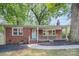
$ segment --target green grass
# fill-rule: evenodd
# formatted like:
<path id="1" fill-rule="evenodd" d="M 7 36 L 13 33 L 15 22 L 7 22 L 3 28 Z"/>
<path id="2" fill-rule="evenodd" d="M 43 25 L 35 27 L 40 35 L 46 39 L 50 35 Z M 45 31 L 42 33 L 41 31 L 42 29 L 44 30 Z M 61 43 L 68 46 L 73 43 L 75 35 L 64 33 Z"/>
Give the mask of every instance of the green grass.
<path id="1" fill-rule="evenodd" d="M 79 49 L 67 49 L 53 50 L 40 50 L 27 48 L 27 49 L 20 50 L 16 51 L 2 52 L 0 52 L 0 56 L 79 56 Z"/>

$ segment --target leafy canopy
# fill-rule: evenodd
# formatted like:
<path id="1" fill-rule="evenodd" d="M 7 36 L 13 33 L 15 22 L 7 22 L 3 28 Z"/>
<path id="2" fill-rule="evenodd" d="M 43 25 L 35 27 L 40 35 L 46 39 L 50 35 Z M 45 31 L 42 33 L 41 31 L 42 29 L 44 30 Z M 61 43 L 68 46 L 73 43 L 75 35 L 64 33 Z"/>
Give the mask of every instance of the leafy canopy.
<path id="1" fill-rule="evenodd" d="M 49 24 L 49 19 L 50 21 L 51 17 L 55 17 L 56 18 L 66 14 L 69 10 L 67 9 L 69 9 L 68 4 L 58 3 L 52 3 L 41 4 L 39 3 L 35 4 L 31 4 L 17 3 L 19 4 L 15 3 L 17 4 L 10 3 L 12 4 L 8 3 L 7 5 L 7 3 L 5 4 L 1 3 L 0 6 L 0 16 L 2 17 L 3 16 L 8 23 L 8 24 L 19 25 L 24 25 L 27 21 L 28 23 L 27 18 L 29 20 L 30 17 L 28 16 L 30 11 L 33 12 L 33 15 L 30 16 L 34 16 L 30 19 L 34 19 L 32 18 L 34 17 L 36 21 L 36 25 L 37 24 L 41 25 L 42 23 L 42 25 Z"/>
<path id="2" fill-rule="evenodd" d="M 0 15 L 4 17 L 8 23 L 18 25 L 22 25 L 24 22 L 27 15 L 28 7 L 28 5 L 26 4 L 0 4 Z"/>

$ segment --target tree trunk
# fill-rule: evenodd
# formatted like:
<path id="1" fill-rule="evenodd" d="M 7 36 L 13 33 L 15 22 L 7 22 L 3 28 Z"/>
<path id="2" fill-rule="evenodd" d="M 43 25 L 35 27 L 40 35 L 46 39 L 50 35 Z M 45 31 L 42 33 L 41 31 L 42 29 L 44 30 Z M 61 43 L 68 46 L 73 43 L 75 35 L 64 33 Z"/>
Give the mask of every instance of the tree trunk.
<path id="1" fill-rule="evenodd" d="M 17 19 L 16 21 L 16 25 L 19 25 L 19 21 Z"/>
<path id="2" fill-rule="evenodd" d="M 78 6 L 79 4 L 72 4 L 72 11 L 71 20 L 71 24 L 70 37 L 70 41 L 75 42 L 79 42 L 79 10 Z"/>
<path id="3" fill-rule="evenodd" d="M 41 25 L 41 21 L 38 19 L 37 18 L 38 25 Z"/>

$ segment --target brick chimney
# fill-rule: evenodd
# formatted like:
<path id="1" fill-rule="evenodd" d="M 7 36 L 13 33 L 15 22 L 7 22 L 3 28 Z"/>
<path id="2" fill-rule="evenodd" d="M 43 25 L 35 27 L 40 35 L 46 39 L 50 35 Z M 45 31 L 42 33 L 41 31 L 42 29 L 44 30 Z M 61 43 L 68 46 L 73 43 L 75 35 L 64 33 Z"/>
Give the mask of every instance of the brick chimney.
<path id="1" fill-rule="evenodd" d="M 62 31 L 60 24 L 60 22 L 61 21 L 57 20 L 56 27 L 56 38 L 57 40 L 61 39 Z"/>

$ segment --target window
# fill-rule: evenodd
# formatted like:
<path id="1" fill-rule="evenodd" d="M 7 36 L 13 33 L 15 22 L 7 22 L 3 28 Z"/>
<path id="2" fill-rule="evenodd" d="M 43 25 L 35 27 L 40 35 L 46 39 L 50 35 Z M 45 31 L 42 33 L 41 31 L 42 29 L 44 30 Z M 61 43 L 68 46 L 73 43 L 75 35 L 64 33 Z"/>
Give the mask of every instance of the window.
<path id="1" fill-rule="evenodd" d="M 53 35 L 57 34 L 56 33 L 54 29 L 53 31 Z"/>
<path id="2" fill-rule="evenodd" d="M 49 32 L 45 30 L 43 30 L 43 35 L 49 35 Z"/>
<path id="3" fill-rule="evenodd" d="M 23 36 L 23 27 L 13 27 L 12 30 L 12 36 Z"/>
<path id="4" fill-rule="evenodd" d="M 49 30 L 49 35 L 54 36 L 52 35 L 56 35 L 56 31 L 54 30 Z"/>

